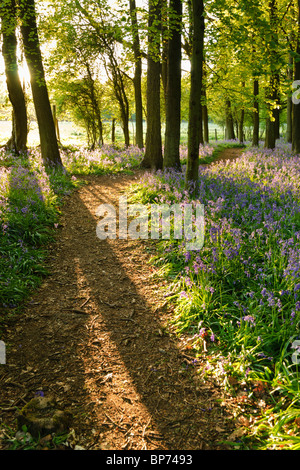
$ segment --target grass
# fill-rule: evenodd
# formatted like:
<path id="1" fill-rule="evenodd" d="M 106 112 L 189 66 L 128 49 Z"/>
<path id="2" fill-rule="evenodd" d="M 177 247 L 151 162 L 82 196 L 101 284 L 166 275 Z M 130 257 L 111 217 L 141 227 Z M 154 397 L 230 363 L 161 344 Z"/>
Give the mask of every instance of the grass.
<path id="1" fill-rule="evenodd" d="M 155 175 L 149 173 L 132 189 L 131 198 L 145 204 L 152 202 L 159 204 L 175 202 L 180 204 L 202 202 L 205 207 L 205 244 L 201 251 L 188 252 L 184 240 L 161 240 L 156 244 L 157 250 L 152 262 L 160 268 L 159 275 L 168 281 L 167 297 L 174 307 L 173 325 L 179 335 L 185 337 L 189 350 L 197 357 L 207 359 L 207 367 L 198 371 L 203 380 L 210 376 L 238 397 L 243 394 L 244 413 L 249 414 L 249 425 L 245 435 L 231 442 L 233 448 L 246 449 L 298 449 L 300 445 L 299 426 L 300 401 L 299 386 L 298 359 L 300 312 L 300 245 L 300 209 L 299 156 L 293 155 L 288 146 L 281 146 L 276 150 L 246 149 L 241 158 L 229 164 L 222 162 L 199 170 L 199 192 L 194 202 L 184 188 L 184 173 L 159 172 Z M 214 152 L 202 151 L 212 159 L 219 151 Z M 239 384 L 233 388 L 232 383 Z"/>

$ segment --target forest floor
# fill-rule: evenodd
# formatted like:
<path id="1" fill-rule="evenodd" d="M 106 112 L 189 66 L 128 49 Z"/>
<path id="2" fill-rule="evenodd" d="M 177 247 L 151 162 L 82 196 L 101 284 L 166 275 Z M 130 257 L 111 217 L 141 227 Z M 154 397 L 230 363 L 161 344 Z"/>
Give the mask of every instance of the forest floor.
<path id="1" fill-rule="evenodd" d="M 7 364 L 0 370 L 2 423 L 13 428 L 16 420 L 16 408 L 20 408 L 39 392 L 56 398 L 60 407 L 71 411 L 73 420 L 67 446 L 62 444 L 61 449 L 80 447 L 92 450 L 218 450 L 229 448 L 224 441 L 241 426 L 237 418 L 235 398 L 212 380 L 201 380 L 182 338 L 177 337 L 171 328 L 172 309 L 163 297 L 154 277 L 155 269 L 148 262 L 151 256 L 151 242 L 138 240 L 100 240 L 96 235 L 97 217 L 95 213 L 99 204 L 110 203 L 117 207 L 120 195 L 141 175 L 139 171 L 132 175 L 100 176 L 84 177 L 89 183 L 65 199 L 57 240 L 49 249 L 48 264 L 50 274 L 25 304 L 22 312 L 9 327 L 6 333 L 9 346 Z M 239 156 L 243 149 L 226 149 L 218 159 L 231 159 Z M 0 451 L 7 448 L 5 427 L 0 425 Z M 40 448 L 47 448 L 47 436 L 40 442 Z"/>

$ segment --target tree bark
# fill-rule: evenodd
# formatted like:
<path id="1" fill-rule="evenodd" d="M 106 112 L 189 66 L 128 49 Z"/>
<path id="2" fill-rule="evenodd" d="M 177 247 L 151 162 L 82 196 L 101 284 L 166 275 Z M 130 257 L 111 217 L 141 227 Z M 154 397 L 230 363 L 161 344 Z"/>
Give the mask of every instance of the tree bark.
<path id="1" fill-rule="evenodd" d="M 113 46 L 104 40 L 105 45 L 107 49 L 109 59 L 109 63 L 106 67 L 106 70 L 109 76 L 109 70 L 111 73 L 111 80 L 113 85 L 115 96 L 118 102 L 120 111 L 122 126 L 123 133 L 125 142 L 125 147 L 129 147 L 130 143 L 129 126 L 129 105 L 127 96 L 126 91 L 126 87 L 124 81 L 124 75 L 119 66 L 116 58 L 114 53 Z"/>
<path id="2" fill-rule="evenodd" d="M 93 119 L 94 139 L 93 147 L 95 147 L 98 141 L 98 145 L 103 145 L 103 128 L 101 116 L 101 112 L 98 98 L 97 97 L 97 92 L 94 78 L 93 78 L 89 63 L 87 61 L 86 65 L 87 73 L 87 85 L 93 112 Z"/>
<path id="3" fill-rule="evenodd" d="M 194 193 L 197 191 L 198 183 L 199 157 L 200 133 L 200 125 L 202 118 L 201 94 L 202 92 L 203 65 L 204 33 L 204 9 L 203 0 L 192 0 L 192 44 L 191 67 L 191 80 L 190 91 L 189 112 L 188 135 L 188 151 L 186 172 L 185 179 L 185 184 L 187 189 L 191 189 Z"/>
<path id="4" fill-rule="evenodd" d="M 181 40 L 182 4 L 182 0 L 170 0 L 170 9 L 172 17 L 175 15 L 174 19 L 169 21 L 170 26 L 169 31 L 171 35 L 168 42 L 168 55 L 167 78 L 166 107 L 166 125 L 165 138 L 164 161 L 164 168 L 172 168 L 180 170 L 181 166 L 180 159 L 180 142 L 181 120 Z"/>
<path id="5" fill-rule="evenodd" d="M 203 138 L 204 142 L 202 143 L 208 143 L 209 141 L 209 129 L 208 114 L 207 101 L 206 84 L 206 80 L 207 74 L 205 65 L 204 63 L 203 72 L 202 95 L 202 112 L 203 132 Z"/>
<path id="6" fill-rule="evenodd" d="M 60 136 L 59 125 L 58 120 L 56 114 L 56 105 L 52 105 L 52 113 L 55 126 L 56 132 L 57 140 L 60 144 Z"/>
<path id="7" fill-rule="evenodd" d="M 25 56 L 30 73 L 32 94 L 39 130 L 41 149 L 41 153 L 45 168 L 62 166 L 62 163 L 57 142 L 56 133 L 45 77 L 39 41 L 36 19 L 35 5 L 34 0 L 21 0 L 20 5 L 21 27 Z"/>
<path id="8" fill-rule="evenodd" d="M 268 100 L 272 103 L 269 107 L 269 115 L 266 121 L 266 128 L 265 147 L 270 149 L 274 149 L 276 147 L 277 129 L 276 114 L 274 106 L 275 106 L 278 100 L 278 89 L 277 76 L 273 73 L 270 78 L 269 89 Z"/>
<path id="9" fill-rule="evenodd" d="M 268 114 L 266 122 L 266 130 L 265 147 L 273 150 L 276 146 L 276 139 L 278 136 L 278 110 L 276 109 L 279 105 L 279 74 L 276 68 L 278 49 L 278 41 L 277 24 L 278 20 L 277 15 L 277 0 L 269 0 L 271 38 L 270 49 L 270 74 L 269 89 L 267 94 L 268 102 Z"/>
<path id="10" fill-rule="evenodd" d="M 159 54 L 157 40 L 160 34 L 160 30 L 153 25 L 154 22 L 159 23 L 161 16 L 161 6 L 160 1 L 150 0 L 149 3 L 149 43 L 147 63 L 147 123 L 146 146 L 144 158 L 141 164 L 141 167 L 146 168 L 150 168 L 154 170 L 158 170 L 163 168 L 161 129 L 160 96 L 160 75 L 161 67 L 158 54 Z"/>
<path id="11" fill-rule="evenodd" d="M 115 142 L 115 131 L 116 119 L 114 118 L 112 119 L 111 132 L 111 139 L 113 145 Z"/>
<path id="12" fill-rule="evenodd" d="M 6 83 L 10 101 L 13 109 L 13 117 L 12 136 L 7 145 L 15 152 L 18 153 L 26 151 L 27 145 L 27 138 L 28 132 L 26 102 L 19 76 L 17 60 L 17 40 L 15 31 L 16 29 L 16 8 L 14 0 L 6 0 L 1 3 L 0 11 L 2 40 L 3 38 L 2 48 L 2 52 L 5 64 Z"/>
<path id="13" fill-rule="evenodd" d="M 275 77 L 276 83 L 276 98 L 277 106 L 274 111 L 275 123 L 275 138 L 278 139 L 280 138 L 280 117 L 281 113 L 280 102 L 280 77 L 278 72 Z"/>
<path id="14" fill-rule="evenodd" d="M 142 94 L 141 87 L 142 67 L 141 54 L 136 11 L 136 4 L 135 0 L 129 0 L 133 39 L 133 49 L 135 60 L 134 86 L 135 98 L 136 129 L 136 144 L 141 150 L 144 146 L 143 137 L 143 117 Z"/>
<path id="15" fill-rule="evenodd" d="M 244 122 L 245 110 L 243 105 L 242 108 L 240 112 L 240 116 L 238 124 L 238 131 L 239 143 L 243 144 L 244 140 Z M 245 82 L 242 82 L 242 88 L 246 87 L 245 86 Z"/>
<path id="16" fill-rule="evenodd" d="M 234 140 L 235 139 L 234 124 L 233 116 L 232 114 L 231 103 L 229 99 L 226 99 L 225 106 L 226 126 L 226 139 L 230 140 Z"/>
<path id="17" fill-rule="evenodd" d="M 238 127 L 239 133 L 238 131 L 239 137 L 239 143 L 243 144 L 244 140 L 244 113 L 245 115 L 244 107 L 241 111 L 240 119 L 239 120 Z"/>
<path id="18" fill-rule="evenodd" d="M 207 106 L 206 104 L 202 106 L 202 111 L 203 127 L 203 131 L 204 143 L 209 143 L 209 130 L 208 111 Z"/>
<path id="19" fill-rule="evenodd" d="M 288 143 L 292 143 L 292 98 L 290 93 L 289 91 L 287 98 L 287 123 L 286 136 L 286 140 Z M 292 84 L 293 78 L 293 58 L 291 54 L 289 54 L 288 72 L 287 74 L 288 82 Z"/>
<path id="20" fill-rule="evenodd" d="M 253 87 L 254 102 L 253 103 L 254 110 L 253 115 L 253 131 L 252 146 L 257 147 L 259 146 L 259 104 L 258 100 L 259 94 L 259 82 L 257 78 L 254 78 Z"/>
<path id="21" fill-rule="evenodd" d="M 161 79 L 163 91 L 164 105 L 166 107 L 167 94 L 168 58 L 168 4 L 168 0 L 161 0 L 161 39 L 162 43 L 161 48 Z"/>

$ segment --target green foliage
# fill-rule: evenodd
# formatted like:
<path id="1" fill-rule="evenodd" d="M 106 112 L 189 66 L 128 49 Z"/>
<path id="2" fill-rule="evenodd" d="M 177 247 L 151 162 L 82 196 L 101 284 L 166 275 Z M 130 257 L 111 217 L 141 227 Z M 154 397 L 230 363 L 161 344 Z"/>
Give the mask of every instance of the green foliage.
<path id="1" fill-rule="evenodd" d="M 234 395 L 237 401 L 243 396 L 243 416 L 249 423 L 242 438 L 226 442 L 239 449 L 298 449 L 300 444 L 299 435 L 300 416 L 299 405 L 299 365 L 293 358 L 293 348 L 298 358 L 297 343 L 299 336 L 299 234 L 298 229 L 299 197 L 299 183 L 296 175 L 300 159 L 281 147 L 274 152 L 247 149 L 241 158 L 230 164 L 220 163 L 201 170 L 199 175 L 200 187 L 195 202 L 184 189 L 183 174 L 172 172 L 145 175 L 141 182 L 132 188 L 132 199 L 146 203 L 191 203 L 201 201 L 205 208 L 205 242 L 202 250 L 189 252 L 184 241 L 175 239 L 155 241 L 155 253 L 151 259 L 156 268 L 156 278 L 163 286 L 162 279 L 166 282 L 163 292 L 173 308 L 173 325 L 179 336 L 183 338 L 191 356 L 200 359 L 198 373 L 203 380 L 210 376 Z M 231 384 L 236 383 L 236 391 Z"/>
<path id="2" fill-rule="evenodd" d="M 67 440 L 68 442 L 69 435 L 68 433 L 60 434 L 54 434 L 50 436 L 44 437 L 34 437 L 29 433 L 26 425 L 23 425 L 21 429 L 17 433 L 11 428 L 7 426 L 5 428 L 5 433 L 6 437 L 4 441 L 7 445 L 8 450 L 52 450 L 61 449 L 61 446 L 68 445 Z"/>

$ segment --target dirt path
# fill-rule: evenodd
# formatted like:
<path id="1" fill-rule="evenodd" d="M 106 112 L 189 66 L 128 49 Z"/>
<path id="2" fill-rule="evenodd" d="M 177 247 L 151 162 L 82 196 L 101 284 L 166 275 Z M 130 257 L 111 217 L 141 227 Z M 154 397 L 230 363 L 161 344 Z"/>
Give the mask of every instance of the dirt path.
<path id="1" fill-rule="evenodd" d="M 14 427 L 16 407 L 21 407 L 41 390 L 46 396 L 55 395 L 61 407 L 73 413 L 73 438 L 69 442 L 92 450 L 155 450 L 194 450 L 227 448 L 218 443 L 235 429 L 236 424 L 228 404 L 230 400 L 216 384 L 200 381 L 196 368 L 191 365 L 188 353 L 168 328 L 168 322 L 172 313 L 167 307 L 152 276 L 154 270 L 147 263 L 149 256 L 145 242 L 128 240 L 100 240 L 96 235 L 97 218 L 94 213 L 100 204 L 108 202 L 117 206 L 120 195 L 138 176 L 90 177 L 89 184 L 66 200 L 56 243 L 51 249 L 48 263 L 51 273 L 26 304 L 23 313 L 7 334 L 8 350 L 7 365 L 0 369 L 0 401 L 2 422 Z M 5 442 L 0 439 L 0 448 L 5 449 Z"/>

